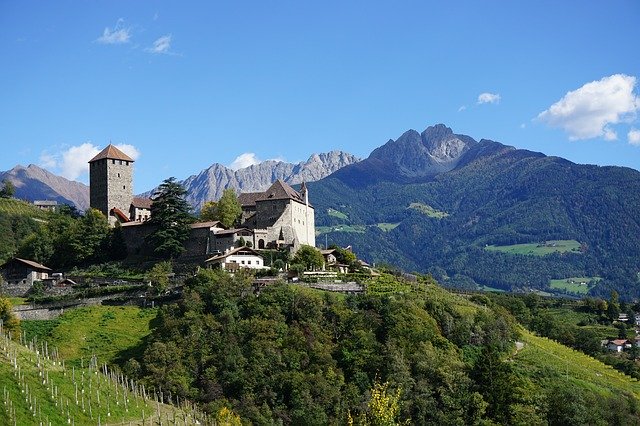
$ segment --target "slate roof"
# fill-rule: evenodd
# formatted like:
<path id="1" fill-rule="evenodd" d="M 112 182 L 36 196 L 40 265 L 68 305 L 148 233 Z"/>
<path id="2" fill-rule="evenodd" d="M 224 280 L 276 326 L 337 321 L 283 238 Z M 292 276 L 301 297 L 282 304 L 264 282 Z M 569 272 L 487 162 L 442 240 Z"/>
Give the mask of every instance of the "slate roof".
<path id="1" fill-rule="evenodd" d="M 114 159 L 127 161 L 132 162 L 135 161 L 113 145 L 111 143 L 106 147 L 92 159 L 89 162 L 89 163 L 104 159 Z"/>
<path id="2" fill-rule="evenodd" d="M 226 228 L 218 221 L 211 221 L 207 222 L 198 222 L 190 224 L 191 229 L 202 228 L 213 228 L 211 227 Z"/>
<path id="3" fill-rule="evenodd" d="M 45 266 L 34 261 L 19 258 L 15 258 L 12 260 L 26 265 L 33 268 L 43 270 L 51 271 L 51 269 Z M 11 262 L 11 260 L 7 262 L 6 261 L 5 265 Z"/>
<path id="4" fill-rule="evenodd" d="M 263 196 L 255 201 L 272 200 L 289 199 L 304 203 L 303 199 L 298 192 L 294 190 L 291 186 L 282 180 L 280 178 L 270 186 L 262 195 Z"/>
<path id="5" fill-rule="evenodd" d="M 238 196 L 238 200 L 241 206 L 245 207 L 254 206 L 255 206 L 256 202 L 256 200 L 261 198 L 264 194 L 263 192 L 249 192 L 247 193 L 242 193 Z"/>
<path id="6" fill-rule="evenodd" d="M 138 197 L 134 197 L 131 203 L 134 207 L 138 208 L 151 209 L 152 200 L 150 198 Z"/>

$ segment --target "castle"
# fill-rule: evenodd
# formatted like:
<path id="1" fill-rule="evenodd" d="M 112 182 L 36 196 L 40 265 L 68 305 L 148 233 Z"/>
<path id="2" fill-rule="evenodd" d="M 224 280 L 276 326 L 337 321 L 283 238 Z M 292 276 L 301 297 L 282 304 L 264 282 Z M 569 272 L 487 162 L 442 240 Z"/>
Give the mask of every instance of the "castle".
<path id="1" fill-rule="evenodd" d="M 239 195 L 238 200 L 242 208 L 242 214 L 237 228 L 228 229 L 217 222 L 196 223 L 191 225 L 191 237 L 185 244 L 187 252 L 184 257 L 197 258 L 204 258 L 225 253 L 243 243 L 250 245 L 256 249 L 279 248 L 287 248 L 294 252 L 303 244 L 315 246 L 315 223 L 314 208 L 309 204 L 308 190 L 304 182 L 299 192 L 282 180 L 277 180 L 265 192 L 243 193 Z M 122 226 L 129 253 L 141 253 L 143 249 L 144 237 L 153 231 L 147 222 L 150 217 L 152 200 L 133 196 L 133 166 L 134 160 L 111 144 L 89 161 L 90 167 L 90 206 L 101 211 L 108 219 L 111 226 L 119 222 Z"/>

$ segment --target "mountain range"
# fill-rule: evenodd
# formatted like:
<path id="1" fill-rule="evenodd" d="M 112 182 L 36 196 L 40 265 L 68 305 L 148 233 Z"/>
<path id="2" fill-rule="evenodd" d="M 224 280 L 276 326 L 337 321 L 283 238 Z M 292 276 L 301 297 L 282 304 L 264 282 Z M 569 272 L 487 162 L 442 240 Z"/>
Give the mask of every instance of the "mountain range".
<path id="1" fill-rule="evenodd" d="M 471 137 L 455 133 L 445 125 L 439 124 L 419 132 L 411 130 L 377 148 L 364 161 L 340 151 L 312 155 L 307 161 L 295 164 L 268 161 L 235 171 L 217 163 L 183 181 L 188 193 L 188 199 L 197 211 L 205 201 L 218 199 L 225 188 L 231 187 L 240 192 L 264 191 L 276 178 L 292 183 L 308 182 L 310 200 L 315 208 L 317 241 L 328 244 L 351 245 L 359 256 L 370 262 L 393 264 L 407 271 L 428 272 L 447 285 L 468 288 L 489 286 L 507 290 L 526 290 L 563 291 L 549 288 L 553 279 L 591 281 L 590 293 L 607 296 L 613 287 L 628 297 L 640 297 L 640 285 L 640 171 L 624 167 L 584 165 L 484 139 L 477 141 Z M 0 173 L 0 180 L 7 178 L 14 182 L 17 197 L 27 199 L 55 199 L 61 202 L 72 202 L 81 209 L 88 206 L 88 188 L 31 165 Z"/>
<path id="2" fill-rule="evenodd" d="M 309 182 L 320 179 L 347 165 L 356 163 L 359 159 L 352 155 L 341 151 L 333 151 L 326 153 L 312 154 L 306 162 L 288 163 L 283 161 L 269 160 L 237 170 L 233 170 L 216 162 L 196 175 L 191 176 L 181 182 L 187 191 L 187 199 L 194 208 L 198 212 L 205 201 L 219 199 L 226 188 L 233 188 L 239 193 L 265 191 L 276 179 L 281 179 L 290 184 L 298 184 L 304 181 Z M 85 211 L 89 206 L 89 187 L 79 182 L 68 180 L 32 164 L 27 167 L 19 165 L 8 171 L 0 173 L 0 182 L 6 179 L 12 182 L 16 188 L 15 197 L 29 201 L 42 200 L 54 200 L 61 204 L 69 204 Z M 141 196 L 151 196 L 156 189 L 141 194 Z"/>
<path id="3" fill-rule="evenodd" d="M 467 288 L 483 285 L 509 290 L 538 289 L 548 291 L 551 280 L 577 277 L 599 283 L 589 291 L 606 295 L 610 288 L 622 289 L 631 297 L 640 295 L 640 217 L 637 213 L 640 206 L 640 172 L 631 168 L 583 165 L 487 140 L 476 141 L 468 136 L 456 134 L 444 125 L 435 125 L 420 133 L 412 130 L 374 150 L 368 158 L 348 166 L 309 186 L 310 199 L 316 210 L 316 226 L 320 234 L 317 241 L 351 246 L 370 262 L 394 264 L 406 270 L 431 273 L 442 282 Z"/>

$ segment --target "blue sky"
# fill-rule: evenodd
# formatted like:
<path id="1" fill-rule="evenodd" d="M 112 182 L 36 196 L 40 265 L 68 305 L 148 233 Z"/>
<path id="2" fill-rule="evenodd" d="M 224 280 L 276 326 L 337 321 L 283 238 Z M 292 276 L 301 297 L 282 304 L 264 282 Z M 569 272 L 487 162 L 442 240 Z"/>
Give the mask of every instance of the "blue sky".
<path id="1" fill-rule="evenodd" d="M 364 158 L 378 146 L 412 128 L 421 131 L 429 125 L 443 122 L 457 132 L 563 157 L 575 162 L 640 168 L 640 53 L 640 1 L 488 1 L 444 2 L 410 1 L 288 2 L 32 1 L 4 0 L 0 2 L 0 145 L 0 170 L 33 163 L 86 183 L 86 158 L 112 141 L 137 157 L 135 192 L 146 191 L 172 175 L 182 180 L 216 162 L 230 166 L 242 154 L 240 163 L 276 158 L 294 162 L 307 159 L 312 153 L 340 149 Z"/>

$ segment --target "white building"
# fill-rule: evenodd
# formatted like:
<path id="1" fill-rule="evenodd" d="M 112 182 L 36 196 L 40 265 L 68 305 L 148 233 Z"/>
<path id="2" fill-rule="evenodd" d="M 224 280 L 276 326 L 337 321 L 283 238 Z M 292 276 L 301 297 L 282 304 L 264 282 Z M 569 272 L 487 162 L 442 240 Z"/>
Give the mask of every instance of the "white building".
<path id="1" fill-rule="evenodd" d="M 241 269 L 267 269 L 264 265 L 264 260 L 257 250 L 247 247 L 239 247 L 235 249 L 229 250 L 223 254 L 215 256 L 206 260 L 205 263 L 206 267 L 211 269 L 218 268 L 232 272 Z"/>

